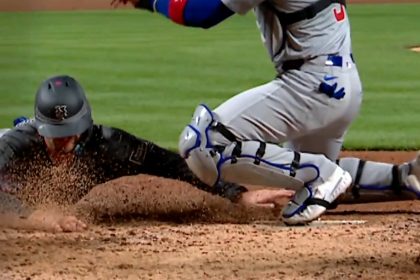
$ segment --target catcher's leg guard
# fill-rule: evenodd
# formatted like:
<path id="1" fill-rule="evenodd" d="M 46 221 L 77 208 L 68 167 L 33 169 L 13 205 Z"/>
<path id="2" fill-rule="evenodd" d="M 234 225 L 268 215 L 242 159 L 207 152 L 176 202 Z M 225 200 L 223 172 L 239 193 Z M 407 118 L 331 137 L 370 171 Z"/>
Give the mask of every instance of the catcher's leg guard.
<path id="1" fill-rule="evenodd" d="M 231 182 L 291 188 L 297 190 L 301 189 L 304 183 L 315 185 L 325 182 L 338 166 L 322 155 L 299 153 L 286 149 L 274 144 L 255 141 L 239 141 L 225 126 L 218 122 L 211 110 L 204 105 L 200 105 L 196 109 L 191 122 L 183 131 L 180 137 L 179 148 L 181 156 L 185 158 L 189 167 L 201 180 L 210 185 L 214 185 L 220 179 Z"/>
<path id="2" fill-rule="evenodd" d="M 265 185 L 298 189 L 303 185 L 301 180 L 293 178 L 299 163 L 296 159 L 299 154 L 295 154 L 276 145 L 257 142 L 258 141 L 246 141 L 242 142 L 233 140 L 229 145 L 218 145 L 212 141 L 212 137 L 215 133 L 219 133 L 223 126 L 215 120 L 215 117 L 210 109 L 204 105 L 199 105 L 196 109 L 191 122 L 183 131 L 180 136 L 179 143 L 179 150 L 180 154 L 186 161 L 190 169 L 195 173 L 197 177 L 208 185 L 213 186 L 220 179 L 227 181 L 239 183 Z M 272 162 L 273 158 L 269 154 L 276 155 L 276 160 L 283 159 L 286 163 L 276 163 Z M 318 172 L 314 167 L 309 176 L 317 178 Z M 228 135 L 229 138 L 234 136 Z M 226 131 L 223 133 L 231 133 Z"/>
<path id="3" fill-rule="evenodd" d="M 237 141 L 233 135 L 221 124 L 217 122 L 211 110 L 204 105 L 199 105 L 196 110 L 191 123 L 182 131 L 179 142 L 179 151 L 181 156 L 185 158 L 190 169 L 204 182 L 212 186 L 220 179 L 227 181 L 238 183 L 283 187 L 299 189 L 303 186 L 303 182 L 317 180 L 320 176 L 319 166 L 326 165 L 322 162 L 325 157 L 313 155 L 311 159 L 306 155 L 292 152 L 277 145 L 255 141 Z M 228 144 L 214 143 L 215 134 L 222 134 L 225 140 L 229 138 Z M 310 161 L 304 164 L 300 163 L 301 159 Z"/>
<path id="4" fill-rule="evenodd" d="M 303 182 L 307 180 L 315 180 L 318 176 L 318 171 L 314 165 L 308 164 L 302 165 L 300 162 L 301 154 L 295 153 L 273 144 L 269 144 L 256 141 L 243 141 L 233 143 L 225 147 L 221 154 L 219 165 L 219 169 L 223 180 L 228 181 L 246 184 L 260 185 L 278 187 L 284 187 L 297 190 L 303 186 Z M 301 169 L 307 169 L 303 173 Z"/>
<path id="5" fill-rule="evenodd" d="M 210 109 L 204 105 L 199 105 L 194 112 L 191 123 L 185 127 L 180 136 L 178 146 L 180 155 L 185 159 L 192 172 L 203 182 L 210 186 L 214 186 L 220 178 L 220 174 L 218 166 L 221 156 L 215 149 L 209 138 L 209 133 L 214 121 L 214 117 Z"/>
<path id="6" fill-rule="evenodd" d="M 273 144 L 256 141 L 237 141 L 236 137 L 221 124 L 217 122 L 212 112 L 205 105 L 200 105 L 195 112 L 191 123 L 185 128 L 180 137 L 179 148 L 181 156 L 185 158 L 189 167 L 201 180 L 212 186 L 220 179 L 227 181 L 238 183 L 264 185 L 291 188 L 298 191 L 295 197 L 285 208 L 283 212 L 283 218 L 287 224 L 299 224 L 309 222 L 319 217 L 338 196 L 345 192 L 351 183 L 351 176 L 334 163 L 329 160 L 323 155 L 315 154 L 298 153 Z M 223 144 L 220 139 L 221 134 L 228 144 Z M 215 139 L 219 139 L 217 143 Z"/>
<path id="7" fill-rule="evenodd" d="M 340 198 L 340 203 L 363 203 L 402 200 L 412 200 L 420 197 L 420 185 L 417 176 L 420 175 L 419 155 L 412 161 L 399 165 L 361 160 L 357 158 L 343 158 L 339 160 L 339 165 L 350 173 L 353 179 L 352 186 L 345 195 Z"/>
<path id="8" fill-rule="evenodd" d="M 183 131 L 180 136 L 179 143 L 179 151 L 181 156 L 186 159 L 187 164 L 200 180 L 211 186 L 215 185 L 219 179 L 232 182 L 239 183 L 265 185 L 298 189 L 303 185 L 301 180 L 293 178 L 299 163 L 296 158 L 299 154 L 287 151 L 276 145 L 262 143 L 255 141 L 246 141 L 242 142 L 233 140 L 229 145 L 218 145 L 212 141 L 212 137 L 215 133 L 219 133 L 223 126 L 217 122 L 211 110 L 204 105 L 200 105 L 196 109 L 191 122 Z M 270 154 L 276 154 L 277 159 L 284 158 L 285 163 L 273 163 Z M 318 174 L 315 167 L 310 176 L 317 178 Z M 228 135 L 229 138 L 234 136 Z M 226 131 L 223 133 L 231 133 Z"/>

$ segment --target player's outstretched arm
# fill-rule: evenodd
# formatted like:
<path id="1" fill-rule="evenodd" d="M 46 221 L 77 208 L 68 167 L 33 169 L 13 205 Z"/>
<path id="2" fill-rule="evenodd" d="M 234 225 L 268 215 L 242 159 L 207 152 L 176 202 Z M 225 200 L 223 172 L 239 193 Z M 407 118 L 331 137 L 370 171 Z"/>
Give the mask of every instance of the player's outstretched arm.
<path id="1" fill-rule="evenodd" d="M 264 189 L 252 190 L 242 193 L 237 202 L 244 205 L 248 206 L 257 207 L 269 208 L 273 208 L 284 203 L 283 199 L 289 199 L 296 193 L 292 190 L 282 189 L 268 189 Z"/>
<path id="2" fill-rule="evenodd" d="M 294 191 L 283 189 L 269 189 L 249 190 L 244 186 L 234 183 L 225 182 L 220 180 L 213 186 L 209 186 L 199 180 L 189 168 L 184 159 L 179 154 L 162 148 L 151 143 L 149 145 L 149 151 L 146 157 L 147 166 L 151 168 L 149 171 L 150 173 L 160 171 L 156 175 L 183 180 L 190 183 L 196 187 L 228 199 L 234 202 L 248 206 L 269 208 L 273 208 L 277 205 L 279 201 L 285 198 L 289 198 L 294 195 Z"/>
<path id="3" fill-rule="evenodd" d="M 27 206 L 14 196 L 10 194 L 0 191 L 0 227 L 30 230 L 39 230 L 53 232 L 74 232 L 86 230 L 87 225 L 73 216 L 69 215 L 65 215 L 59 212 L 52 210 L 51 211 L 45 210 L 35 210 Z"/>
<path id="4" fill-rule="evenodd" d="M 112 0 L 111 5 L 117 6 L 121 3 L 124 4 L 131 3 L 134 7 L 160 13 L 176 23 L 183 25 L 195 27 L 209 28 L 216 25 L 235 13 L 227 7 L 221 0 L 205 0 L 207 1 L 199 0 Z"/>

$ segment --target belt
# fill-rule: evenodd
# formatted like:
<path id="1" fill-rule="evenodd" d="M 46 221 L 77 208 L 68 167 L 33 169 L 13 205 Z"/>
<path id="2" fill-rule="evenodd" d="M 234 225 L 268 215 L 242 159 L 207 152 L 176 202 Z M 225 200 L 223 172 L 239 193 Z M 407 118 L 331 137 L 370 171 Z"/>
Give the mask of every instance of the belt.
<path id="1" fill-rule="evenodd" d="M 304 63 L 319 57 L 317 56 L 309 59 L 302 59 L 288 60 L 283 63 L 282 68 L 284 71 L 293 70 L 299 70 Z M 342 67 L 345 61 L 345 56 L 335 55 L 327 55 L 327 57 L 325 61 L 325 65 L 327 66 L 331 66 Z M 353 63 L 355 63 L 354 59 L 352 54 L 349 54 L 350 58 Z"/>

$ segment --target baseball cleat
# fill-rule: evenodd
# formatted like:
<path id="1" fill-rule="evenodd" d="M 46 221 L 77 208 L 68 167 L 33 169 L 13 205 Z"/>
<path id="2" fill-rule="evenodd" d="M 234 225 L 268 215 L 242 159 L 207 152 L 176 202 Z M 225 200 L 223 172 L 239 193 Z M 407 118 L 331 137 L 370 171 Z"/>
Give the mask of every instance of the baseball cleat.
<path id="1" fill-rule="evenodd" d="M 293 197 L 283 209 L 282 214 L 283 220 L 286 225 L 303 225 L 315 220 L 326 211 L 337 198 L 347 190 L 352 183 L 352 179 L 350 174 L 339 167 L 338 166 L 333 173 L 325 182 L 320 184 L 317 186 L 307 186 L 296 192 L 295 196 Z"/>

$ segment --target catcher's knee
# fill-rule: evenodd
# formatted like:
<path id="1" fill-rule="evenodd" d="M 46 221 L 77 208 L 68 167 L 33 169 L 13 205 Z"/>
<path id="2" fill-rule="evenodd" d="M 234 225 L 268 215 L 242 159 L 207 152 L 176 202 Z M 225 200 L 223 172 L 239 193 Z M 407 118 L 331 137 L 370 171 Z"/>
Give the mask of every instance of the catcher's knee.
<path id="1" fill-rule="evenodd" d="M 209 134 L 211 127 L 214 122 L 214 117 L 212 112 L 206 105 L 199 105 L 194 112 L 192 120 L 189 125 L 186 126 L 182 132 L 179 139 L 179 153 L 186 161 L 192 172 L 202 181 L 210 186 L 215 185 L 219 179 L 219 172 L 217 164 L 220 158 L 220 154 L 215 152 L 214 146 L 211 142 Z"/>

